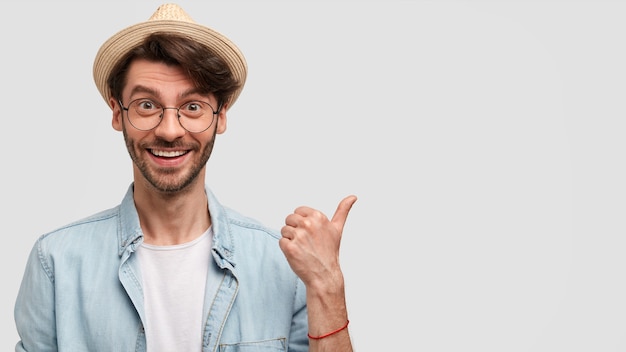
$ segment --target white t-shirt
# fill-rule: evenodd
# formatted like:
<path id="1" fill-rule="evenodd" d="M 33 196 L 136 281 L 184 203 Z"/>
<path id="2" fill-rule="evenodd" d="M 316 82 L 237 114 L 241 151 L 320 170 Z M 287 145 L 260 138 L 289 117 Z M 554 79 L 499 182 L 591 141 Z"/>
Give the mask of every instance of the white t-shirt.
<path id="1" fill-rule="evenodd" d="M 165 246 L 157 246 L 143 243 L 136 252 L 140 265 L 143 283 L 146 321 L 144 326 L 147 343 L 147 350 L 151 352 L 162 351 L 166 352 L 177 351 L 193 352 L 202 350 L 203 310 L 206 283 L 209 265 L 213 233 L 210 227 L 205 233 L 193 241 L 179 245 Z"/>

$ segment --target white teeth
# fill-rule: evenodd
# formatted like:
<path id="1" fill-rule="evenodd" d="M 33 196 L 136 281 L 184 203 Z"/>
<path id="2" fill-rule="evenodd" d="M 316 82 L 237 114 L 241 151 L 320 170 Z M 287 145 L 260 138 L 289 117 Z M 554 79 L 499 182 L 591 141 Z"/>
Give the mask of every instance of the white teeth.
<path id="1" fill-rule="evenodd" d="M 151 153 L 157 156 L 162 157 L 177 157 L 182 155 L 186 153 L 185 151 L 171 151 L 155 150 L 151 150 Z"/>

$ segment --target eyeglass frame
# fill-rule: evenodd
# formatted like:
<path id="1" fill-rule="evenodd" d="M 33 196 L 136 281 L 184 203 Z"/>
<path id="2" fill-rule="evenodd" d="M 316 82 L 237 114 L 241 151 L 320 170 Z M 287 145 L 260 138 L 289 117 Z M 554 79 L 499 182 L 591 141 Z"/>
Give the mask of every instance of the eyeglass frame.
<path id="1" fill-rule="evenodd" d="M 129 106 L 125 107 L 120 99 L 117 100 L 120 105 L 121 109 L 127 113 L 127 117 L 130 124 L 136 129 L 144 132 L 153 130 L 159 126 L 163 120 L 163 118 L 166 109 L 176 110 L 176 114 L 179 125 L 189 133 L 200 133 L 204 132 L 210 128 L 213 124 L 215 120 L 215 115 L 218 115 L 221 111 L 223 105 L 220 103 L 217 110 L 213 110 L 213 106 L 209 103 L 205 101 L 199 100 L 191 100 L 182 104 L 178 107 L 167 107 L 160 103 L 152 99 L 146 98 L 137 98 L 130 101 Z M 200 131 L 190 131 L 181 123 L 180 118 L 181 118 L 180 109 L 185 105 L 195 101 L 203 103 L 208 105 L 211 109 L 213 118 L 211 122 L 204 130 Z M 139 100 L 148 100 L 160 106 L 162 110 L 161 114 L 159 118 L 159 122 L 153 127 L 149 129 L 141 129 L 137 127 L 133 124 L 131 120 L 128 116 L 130 105 L 134 102 Z"/>

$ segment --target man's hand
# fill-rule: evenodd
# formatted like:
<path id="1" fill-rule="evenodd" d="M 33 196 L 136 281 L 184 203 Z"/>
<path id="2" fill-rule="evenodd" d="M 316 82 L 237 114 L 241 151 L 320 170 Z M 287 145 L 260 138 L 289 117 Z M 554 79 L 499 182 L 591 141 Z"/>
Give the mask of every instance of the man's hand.
<path id="1" fill-rule="evenodd" d="M 339 263 L 339 250 L 344 226 L 349 212 L 357 197 L 352 195 L 343 199 L 339 204 L 331 220 L 319 211 L 308 207 L 299 207 L 291 214 L 286 217 L 285 224 L 281 230 L 282 237 L 279 242 L 280 247 L 293 271 L 297 274 L 306 286 L 308 317 L 308 325 L 310 342 L 309 351 L 314 352 L 328 351 L 339 352 L 353 352 L 352 346 L 348 329 L 346 329 L 348 322 L 347 308 L 345 300 L 344 279 Z"/>
<path id="2" fill-rule="evenodd" d="M 339 249 L 343 230 L 348 214 L 357 197 L 352 195 L 342 199 L 330 221 L 322 212 L 305 206 L 298 207 L 294 212 L 286 217 L 285 225 L 281 230 L 282 237 L 279 244 L 293 271 L 300 277 L 307 287 L 325 287 L 328 280 L 343 280 L 339 263 Z"/>

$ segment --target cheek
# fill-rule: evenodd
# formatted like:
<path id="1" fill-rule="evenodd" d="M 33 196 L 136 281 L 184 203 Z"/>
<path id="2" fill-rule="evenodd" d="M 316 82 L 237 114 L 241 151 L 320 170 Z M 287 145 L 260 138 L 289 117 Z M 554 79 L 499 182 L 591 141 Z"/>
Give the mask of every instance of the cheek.
<path id="1" fill-rule="evenodd" d="M 124 139 L 126 145 L 129 149 L 132 148 L 134 149 L 136 145 L 140 140 L 146 136 L 146 133 L 143 133 L 139 131 L 135 130 L 131 127 L 129 128 L 128 126 L 124 125 L 122 120 L 122 126 L 121 124 Z"/>

